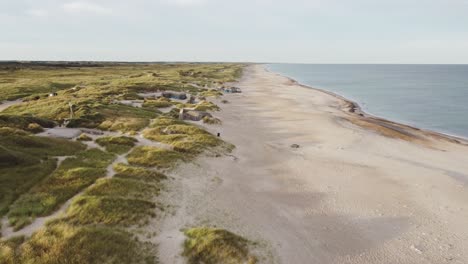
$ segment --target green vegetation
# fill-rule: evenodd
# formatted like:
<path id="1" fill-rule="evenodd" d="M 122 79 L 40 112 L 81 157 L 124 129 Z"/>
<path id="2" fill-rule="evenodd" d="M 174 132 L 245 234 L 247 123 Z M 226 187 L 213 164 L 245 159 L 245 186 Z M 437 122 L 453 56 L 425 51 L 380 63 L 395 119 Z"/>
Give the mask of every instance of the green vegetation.
<path id="1" fill-rule="evenodd" d="M 197 104 L 181 103 L 176 104 L 176 106 L 178 109 L 187 108 L 192 108 L 197 111 L 219 111 L 220 109 L 217 105 L 211 102 L 207 101 L 202 101 Z"/>
<path id="2" fill-rule="evenodd" d="M 169 99 L 162 97 L 161 98 L 154 100 L 150 100 L 148 99 L 144 101 L 143 106 L 143 107 L 150 108 L 164 108 L 173 106 L 173 101 L 172 103 Z"/>
<path id="3" fill-rule="evenodd" d="M 199 92 L 199 96 L 206 97 L 219 97 L 223 95 L 223 93 L 219 91 L 214 89 L 209 89 L 211 90 L 201 92 L 200 94 Z"/>
<path id="4" fill-rule="evenodd" d="M 168 113 L 163 113 L 157 109 L 175 105 L 194 108 L 203 111 L 215 111 L 219 109 L 215 104 L 206 101 L 196 104 L 182 104 L 163 98 L 151 100 L 145 99 L 141 108 L 120 104 L 119 100 L 143 100 L 139 93 L 167 91 L 185 92 L 190 96 L 206 97 L 222 95 L 219 91 L 199 87 L 214 88 L 238 78 L 243 66 L 239 64 L 192 64 L 68 63 L 9 63 L 0 63 L 0 100 L 22 99 L 23 103 L 12 105 L 0 113 L 0 216 L 7 215 L 10 225 L 17 230 L 29 224 L 37 217 L 50 215 L 79 193 L 63 216 L 50 222 L 30 237 L 20 237 L 0 241 L 0 264 L 19 263 L 156 263 L 154 245 L 140 241 L 127 230 L 136 230 L 145 225 L 163 209 L 156 198 L 163 187 L 165 175 L 155 170 L 170 168 L 212 147 L 231 147 L 201 128 L 176 120 L 179 111 L 175 108 Z M 33 134 L 58 125 L 65 125 L 71 128 L 89 128 L 121 132 L 127 135 L 134 135 L 143 130 L 148 138 L 160 141 L 172 146 L 174 150 L 142 146 L 135 147 L 136 139 L 127 136 L 101 137 L 95 141 L 107 150 L 89 149 L 80 141 L 92 141 L 94 137 L 82 133 L 76 141 L 37 136 Z M 112 166 L 116 174 L 111 178 L 104 178 L 108 167 L 118 154 L 130 151 L 127 164 L 120 163 Z"/>
<path id="5" fill-rule="evenodd" d="M 152 202 L 139 199 L 130 199 L 112 196 L 113 197 L 101 196 L 80 196 L 74 200 L 68 211 L 65 219 L 71 223 L 83 225 L 92 224 L 119 225 L 127 226 L 139 224 L 143 224 L 147 217 L 152 216 L 154 217 L 154 210 L 157 206 Z"/>
<path id="6" fill-rule="evenodd" d="M 220 109 L 217 105 L 211 102 L 207 101 L 202 101 L 196 105 L 194 110 L 201 111 L 219 111 Z"/>
<path id="7" fill-rule="evenodd" d="M 0 264 L 14 264 L 19 263 L 19 254 L 18 250 L 21 244 L 25 241 L 25 237 L 19 236 L 21 237 L 14 237 L 8 240 L 2 241 L 0 239 Z"/>
<path id="8" fill-rule="evenodd" d="M 112 196 L 133 199 L 142 199 L 149 200 L 156 195 L 159 194 L 160 189 L 158 185 L 154 184 L 149 184 L 142 181 L 122 178 L 113 178 L 111 179 L 99 179 L 96 184 L 89 188 L 85 193 L 85 195 L 94 196 Z"/>
<path id="9" fill-rule="evenodd" d="M 116 175 L 114 175 L 114 178 L 130 179 L 143 181 L 147 183 L 156 183 L 167 178 L 164 174 L 158 172 L 153 170 L 148 170 L 141 167 L 137 167 L 120 163 L 113 166 L 114 169 L 116 173 Z"/>
<path id="10" fill-rule="evenodd" d="M 160 180 L 166 177 L 158 172 L 152 172 L 142 168 L 134 167 L 122 164 L 118 164 L 114 166 L 120 173 L 113 178 L 107 179 L 100 179 L 81 196 L 74 200 L 68 211 L 64 220 L 73 224 L 85 225 L 94 224 L 117 225 L 121 226 L 142 225 L 146 223 L 150 217 L 155 217 L 155 212 L 156 204 L 151 200 L 159 194 L 161 186 Z M 121 177 L 123 173 L 128 177 Z"/>
<path id="11" fill-rule="evenodd" d="M 141 108 L 137 108 L 130 106 L 123 105 L 117 104 L 109 105 L 97 107 L 97 111 L 104 117 L 100 125 L 97 127 L 104 130 L 116 131 L 129 132 L 133 132 L 141 130 L 145 127 L 150 123 L 150 119 L 157 116 L 156 112 Z"/>
<path id="12" fill-rule="evenodd" d="M 206 116 L 202 119 L 204 123 L 209 124 L 221 124 L 221 120 L 217 118 Z"/>
<path id="13" fill-rule="evenodd" d="M 8 211 L 8 207 L 21 195 L 50 175 L 56 168 L 57 161 L 53 156 L 64 156 L 73 155 L 80 151 L 84 150 L 85 146 L 77 142 L 73 142 L 61 139 L 40 137 L 33 136 L 23 131 L 10 128 L 0 128 L 0 216 L 4 214 Z"/>
<path id="14" fill-rule="evenodd" d="M 55 122 L 42 118 L 35 117 L 29 116 L 24 116 L 10 115 L 0 114 L 0 127 L 4 128 L 7 127 L 25 130 L 29 131 L 34 133 L 41 132 L 43 127 L 50 128 L 55 126 Z"/>
<path id="15" fill-rule="evenodd" d="M 97 178 L 105 176 L 106 172 L 106 168 L 114 158 L 114 155 L 103 152 L 97 149 L 90 149 L 79 153 L 74 157 L 68 158 L 64 160 L 60 167 L 44 180 L 40 182 L 24 194 L 12 204 L 8 215 L 10 223 L 15 229 L 19 229 L 30 223 L 35 217 L 49 215 L 66 201 L 85 188 L 95 182 Z"/>
<path id="16" fill-rule="evenodd" d="M 257 262 L 256 257 L 249 254 L 248 245 L 249 245 L 249 241 L 237 235 L 223 229 L 205 228 L 192 228 L 184 231 L 186 238 L 184 245 L 184 250 L 183 254 L 188 260 L 189 264 L 215 264 L 220 263 L 231 264 L 246 263 L 253 264 Z"/>
<path id="17" fill-rule="evenodd" d="M 71 264 L 93 263 L 98 264 L 102 263 L 125 264 L 130 263 L 143 264 L 156 263 L 156 258 L 149 244 L 140 241 L 128 232 L 117 229 L 99 226 L 89 226 L 81 227 L 58 222 L 51 224 L 35 234 L 28 240 L 23 242 L 22 239 L 12 241 L 0 242 L 0 263 L 10 264 L 17 263 L 58 264 L 66 263 Z"/>
<path id="18" fill-rule="evenodd" d="M 134 147 L 137 140 L 132 137 L 121 136 L 117 137 L 103 137 L 96 139 L 96 143 L 104 147 L 109 152 L 117 153 L 118 154 L 122 154 L 128 152 L 133 147 Z"/>
<path id="19" fill-rule="evenodd" d="M 170 168 L 174 166 L 177 162 L 185 159 L 184 155 L 178 152 L 155 147 L 141 146 L 135 148 L 128 154 L 127 159 L 130 164 L 140 166 L 151 167 L 166 168 Z"/>
<path id="20" fill-rule="evenodd" d="M 150 126 L 152 128 L 144 129 L 143 134 L 146 138 L 173 146 L 174 150 L 179 152 L 193 154 L 198 154 L 210 148 L 221 146 L 228 150 L 228 151 L 232 149 L 232 145 L 227 144 L 221 140 L 202 129 L 196 126 L 173 119 L 162 117 L 155 120 Z"/>
<path id="21" fill-rule="evenodd" d="M 83 133 L 76 139 L 79 141 L 92 141 L 93 139 L 84 133 Z"/>
<path id="22" fill-rule="evenodd" d="M 0 66 L 0 101 L 21 98 L 27 102 L 7 108 L 3 113 L 12 116 L 31 116 L 61 123 L 66 119 L 72 118 L 68 126 L 77 127 L 100 128 L 106 130 L 129 132 L 140 130 L 147 125 L 150 119 L 156 117 L 158 113 L 150 109 L 154 108 L 168 106 L 167 102 L 148 102 L 149 109 L 114 104 L 115 100 L 126 99 L 138 99 L 138 92 L 150 92 L 167 90 L 188 92 L 192 94 L 203 93 L 215 93 L 194 86 L 201 87 L 233 81 L 237 78 L 243 66 L 239 64 L 141 64 L 137 65 L 127 64 L 75 65 L 71 67 L 59 65 L 13 64 L 5 66 Z M 44 127 L 42 123 L 33 121 L 21 126 L 25 127 L 31 123 L 36 123 Z M 56 96 L 49 97 L 48 93 L 56 93 Z M 190 74 L 179 74 L 186 71 Z"/>

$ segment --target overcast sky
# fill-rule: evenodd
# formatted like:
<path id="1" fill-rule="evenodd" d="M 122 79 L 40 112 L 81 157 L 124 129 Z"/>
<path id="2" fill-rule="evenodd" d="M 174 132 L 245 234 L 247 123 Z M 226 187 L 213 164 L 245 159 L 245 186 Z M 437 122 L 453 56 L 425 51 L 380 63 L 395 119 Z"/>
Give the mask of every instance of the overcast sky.
<path id="1" fill-rule="evenodd" d="M 0 60 L 96 60 L 129 61 L 241 61 L 264 62 L 332 63 L 468 63 L 468 0 L 154 0 L 0 0 Z"/>

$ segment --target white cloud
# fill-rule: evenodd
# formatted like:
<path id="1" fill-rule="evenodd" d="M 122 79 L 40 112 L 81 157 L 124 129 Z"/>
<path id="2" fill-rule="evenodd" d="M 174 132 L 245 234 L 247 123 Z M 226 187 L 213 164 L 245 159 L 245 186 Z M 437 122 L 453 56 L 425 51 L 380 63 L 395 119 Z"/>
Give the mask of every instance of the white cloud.
<path id="1" fill-rule="evenodd" d="M 71 13 L 85 13 L 104 14 L 108 14 L 112 13 L 112 9 L 104 7 L 93 3 L 81 1 L 76 1 L 74 2 L 67 3 L 62 6 L 65 11 Z"/>
<path id="2" fill-rule="evenodd" d="M 48 11 L 47 11 L 43 9 L 29 9 L 31 10 L 27 10 L 26 13 L 27 14 L 31 16 L 38 17 L 44 17 L 48 16 Z"/>
<path id="3" fill-rule="evenodd" d="M 203 4 L 207 2 L 207 0 L 164 0 L 164 2 L 168 4 L 177 6 L 182 7 L 187 7 L 199 5 Z"/>

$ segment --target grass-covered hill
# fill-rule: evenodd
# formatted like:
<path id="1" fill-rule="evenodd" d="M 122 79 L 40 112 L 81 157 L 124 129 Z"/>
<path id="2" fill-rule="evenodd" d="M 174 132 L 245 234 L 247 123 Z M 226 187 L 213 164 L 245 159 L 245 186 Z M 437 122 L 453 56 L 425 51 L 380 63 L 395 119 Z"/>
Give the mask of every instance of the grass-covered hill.
<path id="1" fill-rule="evenodd" d="M 157 263 L 157 247 L 142 238 L 141 231 L 160 214 L 165 206 L 158 201 L 158 195 L 164 188 L 164 182 L 170 180 L 163 174 L 181 162 L 188 162 L 196 156 L 210 151 L 229 152 L 233 146 L 212 135 L 200 127 L 177 119 L 178 108 L 189 107 L 205 111 L 217 111 L 219 107 L 204 99 L 222 95 L 217 88 L 240 77 L 243 65 L 238 64 L 152 63 L 94 63 L 75 62 L 7 63 L 0 63 L 0 104 L 7 100 L 21 100 L 0 112 L 0 212 L 2 236 L 0 236 L 0 264 L 13 263 Z M 168 91 L 186 92 L 197 98 L 197 102 L 175 101 L 166 98 L 146 99 L 140 94 Z M 61 125 L 66 129 L 79 128 L 84 133 L 71 139 L 57 138 L 38 133 Z M 205 233 L 197 234 L 197 238 L 190 241 L 191 249 L 185 249 L 191 263 L 198 259 L 206 263 L 204 247 L 197 245 Z M 234 253 L 229 258 L 246 260 L 248 255 L 243 240 L 231 248 L 240 252 Z M 31 227 L 33 232 L 25 232 L 23 237 L 13 235 Z M 49 220 L 44 226 L 37 223 L 41 217 Z M 196 256 L 191 253 L 192 248 L 199 251 Z M 161 111 L 162 108 L 173 108 L 173 111 Z M 136 104 L 124 104 L 126 100 Z"/>

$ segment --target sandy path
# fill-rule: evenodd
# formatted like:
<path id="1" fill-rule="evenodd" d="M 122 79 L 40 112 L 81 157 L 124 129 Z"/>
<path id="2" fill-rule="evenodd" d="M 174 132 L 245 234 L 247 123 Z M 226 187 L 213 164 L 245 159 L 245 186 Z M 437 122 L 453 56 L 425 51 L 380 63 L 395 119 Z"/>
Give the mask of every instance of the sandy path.
<path id="1" fill-rule="evenodd" d="M 1 112 L 11 106 L 16 105 L 22 103 L 22 100 L 20 99 L 17 100 L 9 101 L 0 102 L 0 112 Z"/>
<path id="2" fill-rule="evenodd" d="M 180 197 L 174 204 L 177 211 L 162 224 L 162 232 L 158 239 L 162 263 L 180 263 L 180 247 L 183 239 L 177 229 L 187 226 L 205 224 L 225 227 L 260 242 L 281 263 L 468 263 L 468 230 L 466 226 L 468 215 L 468 162 L 468 147 L 438 139 L 426 139 L 424 144 L 386 137 L 353 124 L 348 113 L 342 112 L 343 101 L 330 95 L 300 86 L 283 77 L 267 72 L 260 66 L 251 66 L 239 85 L 244 93 L 223 96 L 231 103 L 223 105 L 223 111 L 217 114 L 223 121 L 223 126 L 209 126 L 211 132 L 221 132 L 222 138 L 238 146 L 233 154 L 237 157 L 203 158 L 193 165 L 184 165 L 175 172 L 174 190 Z M 291 149 L 290 144 L 300 144 L 300 149 Z"/>

